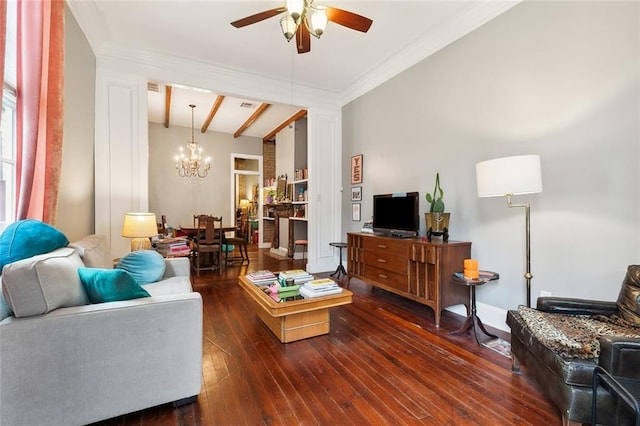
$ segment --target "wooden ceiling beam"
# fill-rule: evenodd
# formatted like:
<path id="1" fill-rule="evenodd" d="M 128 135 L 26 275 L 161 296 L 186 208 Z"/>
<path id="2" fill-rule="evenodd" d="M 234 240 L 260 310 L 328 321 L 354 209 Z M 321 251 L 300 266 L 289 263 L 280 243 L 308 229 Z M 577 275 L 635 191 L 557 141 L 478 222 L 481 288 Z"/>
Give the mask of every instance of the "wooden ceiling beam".
<path id="1" fill-rule="evenodd" d="M 256 110 L 240 127 L 234 134 L 234 138 L 238 138 L 247 128 L 253 124 L 258 117 L 264 113 L 264 112 L 271 104 L 266 103 L 262 103 Z"/>
<path id="2" fill-rule="evenodd" d="M 208 128 L 214 117 L 221 105 L 226 96 L 223 95 L 218 95 L 208 115 L 201 128 L 201 133 L 205 133 L 208 129 Z"/>
<path id="3" fill-rule="evenodd" d="M 171 100 L 172 86 L 168 85 L 165 88 L 165 111 L 164 126 L 165 128 L 169 128 L 170 118 L 170 110 Z"/>
<path id="4" fill-rule="evenodd" d="M 301 109 L 295 113 L 274 129 L 269 133 L 263 137 L 263 142 L 266 142 L 272 140 L 278 132 L 285 128 L 285 127 L 299 119 L 307 115 L 307 109 Z"/>

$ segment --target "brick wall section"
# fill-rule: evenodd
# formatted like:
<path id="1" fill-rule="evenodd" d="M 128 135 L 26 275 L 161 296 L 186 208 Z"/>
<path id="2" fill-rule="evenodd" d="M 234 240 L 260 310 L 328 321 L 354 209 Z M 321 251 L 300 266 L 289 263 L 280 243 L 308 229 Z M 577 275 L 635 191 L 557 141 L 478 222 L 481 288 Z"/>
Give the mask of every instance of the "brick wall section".
<path id="1" fill-rule="evenodd" d="M 275 225 L 273 221 L 263 221 L 263 231 L 264 233 L 263 242 L 267 243 L 271 243 L 273 240 L 275 228 Z"/>
<path id="2" fill-rule="evenodd" d="M 272 179 L 276 177 L 276 146 L 274 141 L 270 141 L 268 142 L 263 142 L 263 177 L 266 181 L 266 179 Z"/>
<path id="3" fill-rule="evenodd" d="M 274 141 L 267 142 L 263 142 L 263 179 L 272 179 L 276 177 L 276 145 Z M 273 221 L 263 221 L 263 230 L 264 234 L 263 239 L 264 242 L 271 242 L 273 239 L 275 227 Z"/>

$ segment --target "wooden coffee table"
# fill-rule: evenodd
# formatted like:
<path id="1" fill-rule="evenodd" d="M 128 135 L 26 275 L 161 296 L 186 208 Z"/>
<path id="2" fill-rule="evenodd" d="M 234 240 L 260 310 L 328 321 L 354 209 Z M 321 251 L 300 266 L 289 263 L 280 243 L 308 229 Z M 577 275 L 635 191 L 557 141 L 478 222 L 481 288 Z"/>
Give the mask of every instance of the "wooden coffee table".
<path id="1" fill-rule="evenodd" d="M 347 289 L 343 289 L 342 293 L 315 298 L 277 302 L 244 276 L 240 276 L 238 284 L 243 288 L 254 303 L 256 314 L 279 339 L 282 343 L 286 343 L 330 333 L 330 323 L 329 308 L 351 303 L 353 293 Z"/>

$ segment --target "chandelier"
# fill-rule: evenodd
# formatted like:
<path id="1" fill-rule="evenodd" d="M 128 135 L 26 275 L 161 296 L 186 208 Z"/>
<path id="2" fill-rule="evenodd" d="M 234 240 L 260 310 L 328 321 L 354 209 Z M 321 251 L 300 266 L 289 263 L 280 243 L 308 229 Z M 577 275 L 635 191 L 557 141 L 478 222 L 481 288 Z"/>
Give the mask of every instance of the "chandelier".
<path id="1" fill-rule="evenodd" d="M 194 111 L 195 105 L 191 104 L 189 106 L 192 110 L 192 122 L 191 141 L 187 143 L 187 148 L 190 152 L 190 154 L 186 154 L 183 146 L 179 147 L 179 154 L 175 157 L 177 174 L 181 177 L 196 177 L 203 178 L 207 176 L 211 166 L 209 156 L 202 160 L 202 149 L 194 139 Z"/>
<path id="2" fill-rule="evenodd" d="M 314 37 L 319 38 L 324 32 L 327 25 L 328 19 L 325 6 L 312 6 L 313 0 L 286 0 L 286 6 L 287 12 L 284 17 L 280 19 L 280 25 L 284 36 L 289 41 L 294 37 L 299 25 L 303 23 Z"/>

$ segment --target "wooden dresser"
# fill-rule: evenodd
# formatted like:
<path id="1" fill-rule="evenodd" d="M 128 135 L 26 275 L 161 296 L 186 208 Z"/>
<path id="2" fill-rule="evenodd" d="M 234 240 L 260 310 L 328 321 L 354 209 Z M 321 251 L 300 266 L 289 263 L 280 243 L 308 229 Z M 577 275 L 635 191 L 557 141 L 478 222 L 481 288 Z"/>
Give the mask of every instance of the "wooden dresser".
<path id="1" fill-rule="evenodd" d="M 434 310 L 436 327 L 438 327 L 442 310 L 451 305 L 464 304 L 469 311 L 469 294 L 467 288 L 451 283 L 451 275 L 455 272 L 462 271 L 464 260 L 471 257 L 471 242 L 450 241 L 446 242 L 432 240 L 432 242 L 424 241 L 418 238 L 402 239 L 359 233 L 347 233 L 347 262 L 349 279 L 356 277 L 369 284 L 403 296 L 428 306 Z"/>

